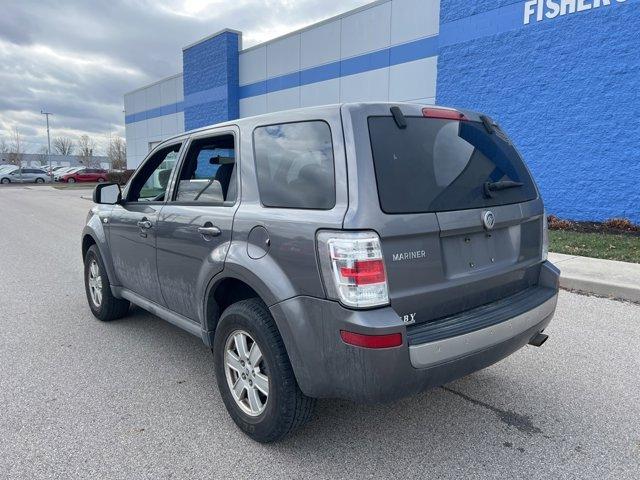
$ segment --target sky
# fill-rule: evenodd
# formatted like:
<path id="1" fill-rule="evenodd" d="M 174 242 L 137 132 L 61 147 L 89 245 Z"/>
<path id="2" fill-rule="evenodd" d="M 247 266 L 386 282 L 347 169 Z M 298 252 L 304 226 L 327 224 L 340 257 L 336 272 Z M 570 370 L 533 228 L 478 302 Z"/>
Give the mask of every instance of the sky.
<path id="1" fill-rule="evenodd" d="M 38 153 L 46 143 L 45 119 L 40 110 L 51 112 L 51 137 L 89 135 L 103 152 L 111 135 L 124 136 L 123 94 L 131 90 L 182 71 L 182 47 L 224 28 L 241 29 L 245 48 L 365 4 L 372 0 L 174 0 L 164 1 L 142 0 L 0 0 L 0 138 L 9 143 L 12 130 L 18 128 L 27 153 Z"/>

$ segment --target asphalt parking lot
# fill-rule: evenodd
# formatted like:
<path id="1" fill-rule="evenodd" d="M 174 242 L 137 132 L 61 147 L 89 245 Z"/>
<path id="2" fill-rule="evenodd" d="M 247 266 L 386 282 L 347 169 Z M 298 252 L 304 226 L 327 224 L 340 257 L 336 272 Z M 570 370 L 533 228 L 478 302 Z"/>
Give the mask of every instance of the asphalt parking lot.
<path id="1" fill-rule="evenodd" d="M 454 383 L 390 405 L 362 406 L 340 401 L 320 401 L 313 422 L 282 443 L 267 446 L 254 443 L 238 431 L 228 416 L 215 386 L 211 355 L 199 339 L 136 308 L 128 318 L 108 324 L 94 320 L 85 302 L 80 253 L 80 234 L 90 202 L 79 197 L 91 190 L 57 190 L 47 187 L 0 188 L 0 478 L 292 478 L 428 477 L 439 478 L 638 478 L 640 467 L 640 306 L 562 292 L 555 320 L 547 331 L 551 339 L 541 348 L 527 347 L 496 365 Z"/>

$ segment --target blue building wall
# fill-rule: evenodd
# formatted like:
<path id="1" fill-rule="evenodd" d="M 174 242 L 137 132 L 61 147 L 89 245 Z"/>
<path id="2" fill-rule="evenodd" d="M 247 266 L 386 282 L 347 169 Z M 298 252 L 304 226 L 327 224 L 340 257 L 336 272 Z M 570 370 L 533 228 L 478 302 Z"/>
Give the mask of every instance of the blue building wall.
<path id="1" fill-rule="evenodd" d="M 523 154 L 537 180 L 549 212 L 570 219 L 599 220 L 622 215 L 640 224 L 640 96 L 640 2 L 632 0 L 582 12 L 524 24 L 524 1 L 493 1 L 441 0 L 441 42 L 438 65 L 437 103 L 480 110 L 494 117 L 508 131 Z"/>
<path id="2" fill-rule="evenodd" d="M 263 74 L 240 87 L 240 32 L 226 30 L 183 49 L 184 99 L 176 98 L 173 104 L 158 103 L 147 93 L 147 109 L 136 108 L 126 116 L 127 129 L 138 133 L 138 160 L 154 139 L 152 133 L 171 116 L 184 115 L 184 131 L 240 117 L 240 101 L 245 102 L 245 114 L 302 106 L 302 88 L 324 90 L 333 102 L 350 101 L 341 84 L 358 77 L 360 100 L 380 101 L 413 98 L 426 104 L 433 102 L 433 87 L 428 95 L 401 96 L 410 89 L 410 79 L 424 78 L 424 85 L 434 84 L 436 74 L 410 65 L 432 58 L 431 71 L 437 63 L 436 103 L 474 109 L 490 114 L 510 133 L 536 177 L 549 212 L 572 219 L 601 220 L 619 215 L 640 223 L 640 141 L 637 137 L 640 106 L 640 0 L 439 0 L 397 0 L 386 5 L 378 4 L 346 14 L 376 20 L 377 30 L 389 27 L 395 43 L 360 48 L 355 55 L 342 58 L 343 44 L 338 45 L 335 58 L 308 63 L 302 40 L 289 42 L 289 50 L 278 49 L 280 56 L 300 59 L 300 66 L 269 76 L 283 60 L 269 55 L 270 50 L 285 40 L 275 41 L 261 47 L 267 52 L 248 63 L 245 57 L 243 75 L 262 69 Z M 376 31 L 356 31 L 346 50 L 358 42 L 375 45 Z M 545 6 L 543 13 L 553 13 L 548 7 L 564 3 L 566 10 L 587 10 L 564 15 L 536 16 L 538 7 Z M 386 76 L 378 73 L 405 66 L 407 70 Z M 247 99 L 263 98 L 264 102 L 253 102 L 254 109 L 246 109 Z M 416 27 L 431 19 L 435 25 L 424 29 Z M 392 15 L 406 8 L 416 15 Z M 317 49 L 318 58 L 324 58 L 328 47 Z M 384 79 L 388 83 L 381 88 L 373 88 Z M 404 18 L 401 24 L 393 24 L 393 18 Z M 265 98 L 278 92 L 283 96 L 271 99 Z M 402 80 L 407 86 L 391 88 Z M 345 25 L 361 25 L 345 20 Z M 401 34 L 413 31 L 411 38 Z M 343 25 L 337 31 L 345 33 Z"/>
<path id="3" fill-rule="evenodd" d="M 239 59 L 240 33 L 227 30 L 184 49 L 183 57 L 184 106 L 185 131 L 206 126 L 239 117 L 239 101 L 238 97 L 239 83 Z"/>

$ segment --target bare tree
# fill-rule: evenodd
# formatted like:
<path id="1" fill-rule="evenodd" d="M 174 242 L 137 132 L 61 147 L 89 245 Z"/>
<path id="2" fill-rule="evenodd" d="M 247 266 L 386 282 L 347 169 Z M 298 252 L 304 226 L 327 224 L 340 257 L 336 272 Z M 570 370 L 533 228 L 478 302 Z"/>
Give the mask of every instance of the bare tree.
<path id="1" fill-rule="evenodd" d="M 119 135 L 114 137 L 110 137 L 109 142 L 107 155 L 112 169 L 118 170 L 122 170 L 126 168 L 126 143 Z"/>
<path id="2" fill-rule="evenodd" d="M 53 142 L 53 147 L 57 154 L 62 155 L 72 155 L 74 148 L 74 144 L 73 140 L 69 137 L 62 136 L 60 137 L 56 137 Z"/>
<path id="3" fill-rule="evenodd" d="M 43 147 L 40 148 L 36 154 L 36 158 L 39 162 L 42 167 L 46 166 L 48 162 L 47 152 L 47 148 L 43 146 Z"/>
<path id="4" fill-rule="evenodd" d="M 9 147 L 4 137 L 0 137 L 0 165 L 3 164 L 8 161 L 8 157 Z"/>
<path id="5" fill-rule="evenodd" d="M 92 166 L 95 161 L 94 157 L 95 141 L 85 134 L 80 137 L 78 141 L 78 153 L 79 161 L 82 165 L 87 166 Z"/>
<path id="6" fill-rule="evenodd" d="M 16 127 L 14 127 L 11 133 L 11 138 L 9 147 L 8 158 L 9 163 L 21 167 L 24 153 L 24 149 L 21 135 Z"/>

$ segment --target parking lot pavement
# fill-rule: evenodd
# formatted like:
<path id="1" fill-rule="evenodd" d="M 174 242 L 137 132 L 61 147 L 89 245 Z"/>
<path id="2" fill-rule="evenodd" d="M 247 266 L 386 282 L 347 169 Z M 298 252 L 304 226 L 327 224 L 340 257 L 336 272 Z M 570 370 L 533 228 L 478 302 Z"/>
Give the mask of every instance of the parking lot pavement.
<path id="1" fill-rule="evenodd" d="M 357 478 L 361 477 L 506 478 L 638 478 L 640 466 L 640 306 L 562 292 L 556 317 L 547 331 L 551 339 L 541 348 L 527 347 L 497 365 L 445 386 L 389 405 L 363 406 L 341 401 L 320 401 L 313 422 L 278 445 L 258 445 L 241 434 L 230 420 L 215 386 L 211 355 L 200 340 L 138 309 L 127 318 L 106 325 L 92 318 L 84 297 L 79 235 L 90 203 L 73 190 L 11 188 L 0 191 L 0 478 L 252 478 Z"/>

